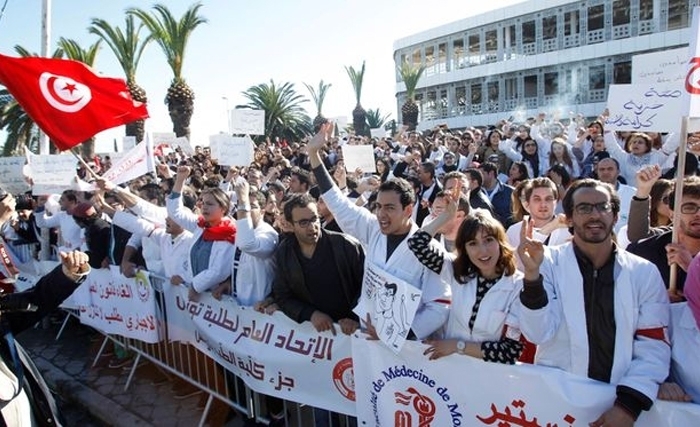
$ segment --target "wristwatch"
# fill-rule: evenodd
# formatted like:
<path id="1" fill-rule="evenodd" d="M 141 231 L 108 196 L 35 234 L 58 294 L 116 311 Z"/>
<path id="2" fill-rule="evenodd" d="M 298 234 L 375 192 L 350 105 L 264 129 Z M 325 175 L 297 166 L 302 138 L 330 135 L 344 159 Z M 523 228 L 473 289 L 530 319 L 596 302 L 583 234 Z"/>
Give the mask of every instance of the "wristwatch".
<path id="1" fill-rule="evenodd" d="M 466 348 L 466 344 L 464 341 L 460 340 L 458 340 L 456 345 L 457 351 L 460 354 L 464 354 Z"/>
<path id="2" fill-rule="evenodd" d="M 246 204 L 242 205 L 238 205 L 237 208 L 238 211 L 247 212 L 251 212 L 251 205 L 249 204 Z"/>

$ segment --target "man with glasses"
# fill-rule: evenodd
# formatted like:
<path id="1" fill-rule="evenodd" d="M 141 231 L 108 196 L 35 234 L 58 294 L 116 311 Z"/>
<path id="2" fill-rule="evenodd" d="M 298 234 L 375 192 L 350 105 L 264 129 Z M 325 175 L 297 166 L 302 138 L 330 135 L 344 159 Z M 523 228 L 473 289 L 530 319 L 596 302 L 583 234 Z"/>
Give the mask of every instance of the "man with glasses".
<path id="1" fill-rule="evenodd" d="M 650 409 L 656 398 L 659 386 L 668 376 L 670 360 L 670 348 L 667 337 L 669 317 L 669 304 L 658 270 L 653 264 L 618 247 L 614 241 L 612 231 L 619 214 L 619 199 L 610 185 L 590 179 L 574 182 L 563 199 L 563 206 L 568 223 L 573 230 L 573 241 L 556 247 L 547 247 L 532 238 L 532 227 L 523 228 L 518 252 L 524 268 L 524 287 L 520 297 L 522 307 L 519 317 L 521 331 L 528 340 L 538 345 L 535 363 L 559 368 L 574 374 L 616 385 L 616 398 L 609 408 L 595 420 L 580 420 L 593 426 L 632 426 L 641 412 Z"/>
<path id="2" fill-rule="evenodd" d="M 694 256 L 700 251 L 700 177 L 692 176 L 684 178 L 680 208 L 680 223 L 676 225 L 679 229 L 677 243 L 672 243 L 672 227 L 668 227 L 663 233 L 644 239 L 629 245 L 628 251 L 647 259 L 658 267 L 664 284 L 668 289 L 670 278 L 670 266 L 673 262 L 678 265 L 677 272 L 677 290 L 682 292 L 685 281 L 687 269 Z M 675 183 L 674 188 L 669 198 L 669 207 L 672 212 L 675 208 L 674 203 Z M 682 301 L 682 294 L 669 295 L 675 301 Z M 649 203 L 648 198 L 640 200 L 638 193 L 636 201 Z"/>
<path id="3" fill-rule="evenodd" d="M 336 333 L 334 323 L 338 324 L 343 333 L 351 335 L 359 326 L 357 317 L 352 311 L 356 304 L 360 295 L 363 275 L 364 254 L 360 243 L 347 235 L 322 229 L 316 201 L 309 194 L 296 194 L 284 206 L 284 218 L 292 225 L 294 238 L 283 239 L 278 246 L 275 256 L 276 271 L 272 286 L 274 300 L 282 311 L 289 317 L 297 322 L 310 321 L 318 332 L 329 331 Z"/>

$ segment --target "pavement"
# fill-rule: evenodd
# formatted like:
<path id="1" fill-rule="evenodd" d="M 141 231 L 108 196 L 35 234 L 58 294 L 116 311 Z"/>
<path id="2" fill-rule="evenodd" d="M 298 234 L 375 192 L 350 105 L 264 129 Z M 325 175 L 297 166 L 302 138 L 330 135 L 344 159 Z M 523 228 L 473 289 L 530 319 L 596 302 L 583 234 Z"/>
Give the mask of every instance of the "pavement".
<path id="1" fill-rule="evenodd" d="M 91 367 L 103 340 L 95 340 L 95 330 L 79 323 L 77 319 L 71 318 L 60 338 L 55 340 L 61 324 L 56 322 L 30 329 L 19 335 L 17 339 L 30 354 L 50 387 L 63 400 L 88 412 L 99 425 L 136 427 L 153 426 L 191 427 L 199 425 L 206 397 L 203 393 L 184 399 L 176 399 L 171 389 L 173 381 L 163 381 L 163 375 L 150 363 L 145 363 L 137 369 L 128 390 L 124 390 L 129 374 L 129 369 L 111 369 L 107 367 L 110 357 L 101 357 L 96 366 Z M 244 427 L 243 416 L 239 414 L 224 422 L 207 419 L 207 426 Z"/>

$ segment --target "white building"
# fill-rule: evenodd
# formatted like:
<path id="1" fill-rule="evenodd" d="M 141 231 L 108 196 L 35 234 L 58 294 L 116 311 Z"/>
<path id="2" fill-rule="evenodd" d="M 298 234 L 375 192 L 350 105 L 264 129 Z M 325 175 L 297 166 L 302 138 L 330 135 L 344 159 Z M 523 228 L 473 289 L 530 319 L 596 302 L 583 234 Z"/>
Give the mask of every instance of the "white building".
<path id="1" fill-rule="evenodd" d="M 495 124 L 499 119 L 511 117 L 518 123 L 542 110 L 550 114 L 558 112 L 562 118 L 569 117 L 570 110 L 592 118 L 604 110 L 608 84 L 630 82 L 632 57 L 637 54 L 688 46 L 693 8 L 700 0 L 531 0 L 521 3 L 451 23 L 397 40 L 394 45 L 394 60 L 397 65 L 406 60 L 427 65 L 416 92 L 416 100 L 420 108 L 419 129 L 431 128 L 438 124 L 446 124 L 451 128 Z M 397 72 L 397 102 L 399 115 L 406 96 L 405 87 Z"/>

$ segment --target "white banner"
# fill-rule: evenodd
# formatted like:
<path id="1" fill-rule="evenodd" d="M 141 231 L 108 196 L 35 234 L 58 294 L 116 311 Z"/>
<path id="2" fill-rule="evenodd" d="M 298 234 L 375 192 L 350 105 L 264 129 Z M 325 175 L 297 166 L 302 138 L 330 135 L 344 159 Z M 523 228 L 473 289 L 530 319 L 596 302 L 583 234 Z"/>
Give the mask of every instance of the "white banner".
<path id="1" fill-rule="evenodd" d="M 169 341 L 173 342 L 194 343 L 196 339 L 189 309 L 196 310 L 198 305 L 193 304 L 188 307 L 188 288 L 183 285 L 172 285 L 169 283 L 164 283 L 163 288 L 165 304 L 167 316 L 167 329 Z"/>
<path id="2" fill-rule="evenodd" d="M 427 346 L 417 342 L 407 342 L 400 354 L 396 355 L 380 344 L 360 338 L 352 339 L 358 426 L 422 426 L 426 427 L 461 426 L 525 426 L 529 427 L 560 426 L 586 426 L 614 404 L 616 387 L 550 368 L 530 365 L 513 366 L 486 362 L 462 355 L 451 355 L 431 362 L 423 353 Z M 643 412 L 634 427 L 700 426 L 700 405 L 657 401 L 650 411 Z"/>
<path id="3" fill-rule="evenodd" d="M 33 182 L 32 190 L 34 195 L 42 195 L 59 194 L 69 186 L 76 175 L 78 160 L 71 154 L 47 155 L 40 155 L 28 154 L 29 165 L 28 170 Z"/>
<path id="4" fill-rule="evenodd" d="M 337 336 L 328 332 L 318 333 L 309 321 L 299 325 L 280 312 L 270 315 L 255 312 L 252 308 L 238 306 L 234 299 L 216 300 L 208 293 L 204 293 L 198 303 L 188 302 L 189 306 L 197 308 L 188 311 L 191 315 L 198 335 L 208 343 L 210 348 L 209 354 L 226 368 L 244 380 L 249 387 L 258 392 L 345 414 L 355 414 L 355 409 L 350 337 L 341 333 L 336 324 Z"/>
<path id="5" fill-rule="evenodd" d="M 19 156 L 17 157 L 0 157 L 0 185 L 7 193 L 14 194 L 24 193 L 31 188 L 24 175 L 25 164 L 27 160 L 26 157 Z"/>
<path id="6" fill-rule="evenodd" d="M 363 173 L 371 173 L 376 171 L 376 164 L 374 156 L 374 151 L 372 145 L 356 145 L 344 144 L 342 147 L 343 159 L 346 170 L 352 172 L 359 168 L 361 169 Z"/>
<path id="7" fill-rule="evenodd" d="M 648 132 L 646 131 L 663 132 L 677 132 L 680 126 L 679 113 L 682 109 L 684 97 L 682 91 L 672 84 L 668 85 L 656 84 L 631 84 L 627 85 L 610 85 L 607 106 L 610 113 L 604 124 L 607 130 Z"/>
<path id="8" fill-rule="evenodd" d="M 80 308 L 80 322 L 110 334 L 117 334 L 125 337 L 137 339 L 149 343 L 155 343 L 159 341 L 159 329 L 157 309 L 154 290 L 150 283 L 148 272 L 141 271 L 133 278 L 127 278 L 119 273 L 119 266 L 110 266 L 110 269 L 93 269 L 85 281 L 76 292 L 75 299 Z"/>
<path id="9" fill-rule="evenodd" d="M 102 175 L 103 178 L 115 184 L 121 184 L 137 178 L 150 172 L 155 171 L 155 167 L 153 161 L 153 156 L 148 151 L 147 141 L 142 141 L 126 153 L 118 160 L 114 161 L 112 167 Z"/>
<path id="10" fill-rule="evenodd" d="M 122 139 L 122 144 L 121 151 L 127 151 L 133 149 L 136 145 L 136 137 L 132 136 L 124 136 Z"/>
<path id="11" fill-rule="evenodd" d="M 265 110 L 233 109 L 231 112 L 231 133 L 238 135 L 265 135 Z"/>
<path id="12" fill-rule="evenodd" d="M 364 276 L 360 301 L 353 311 L 354 311 L 362 321 L 369 314 L 378 336 L 391 350 L 398 353 L 405 342 L 416 312 L 421 301 L 422 291 L 406 282 L 391 275 L 374 264 L 368 262 L 364 265 L 366 270 Z"/>

